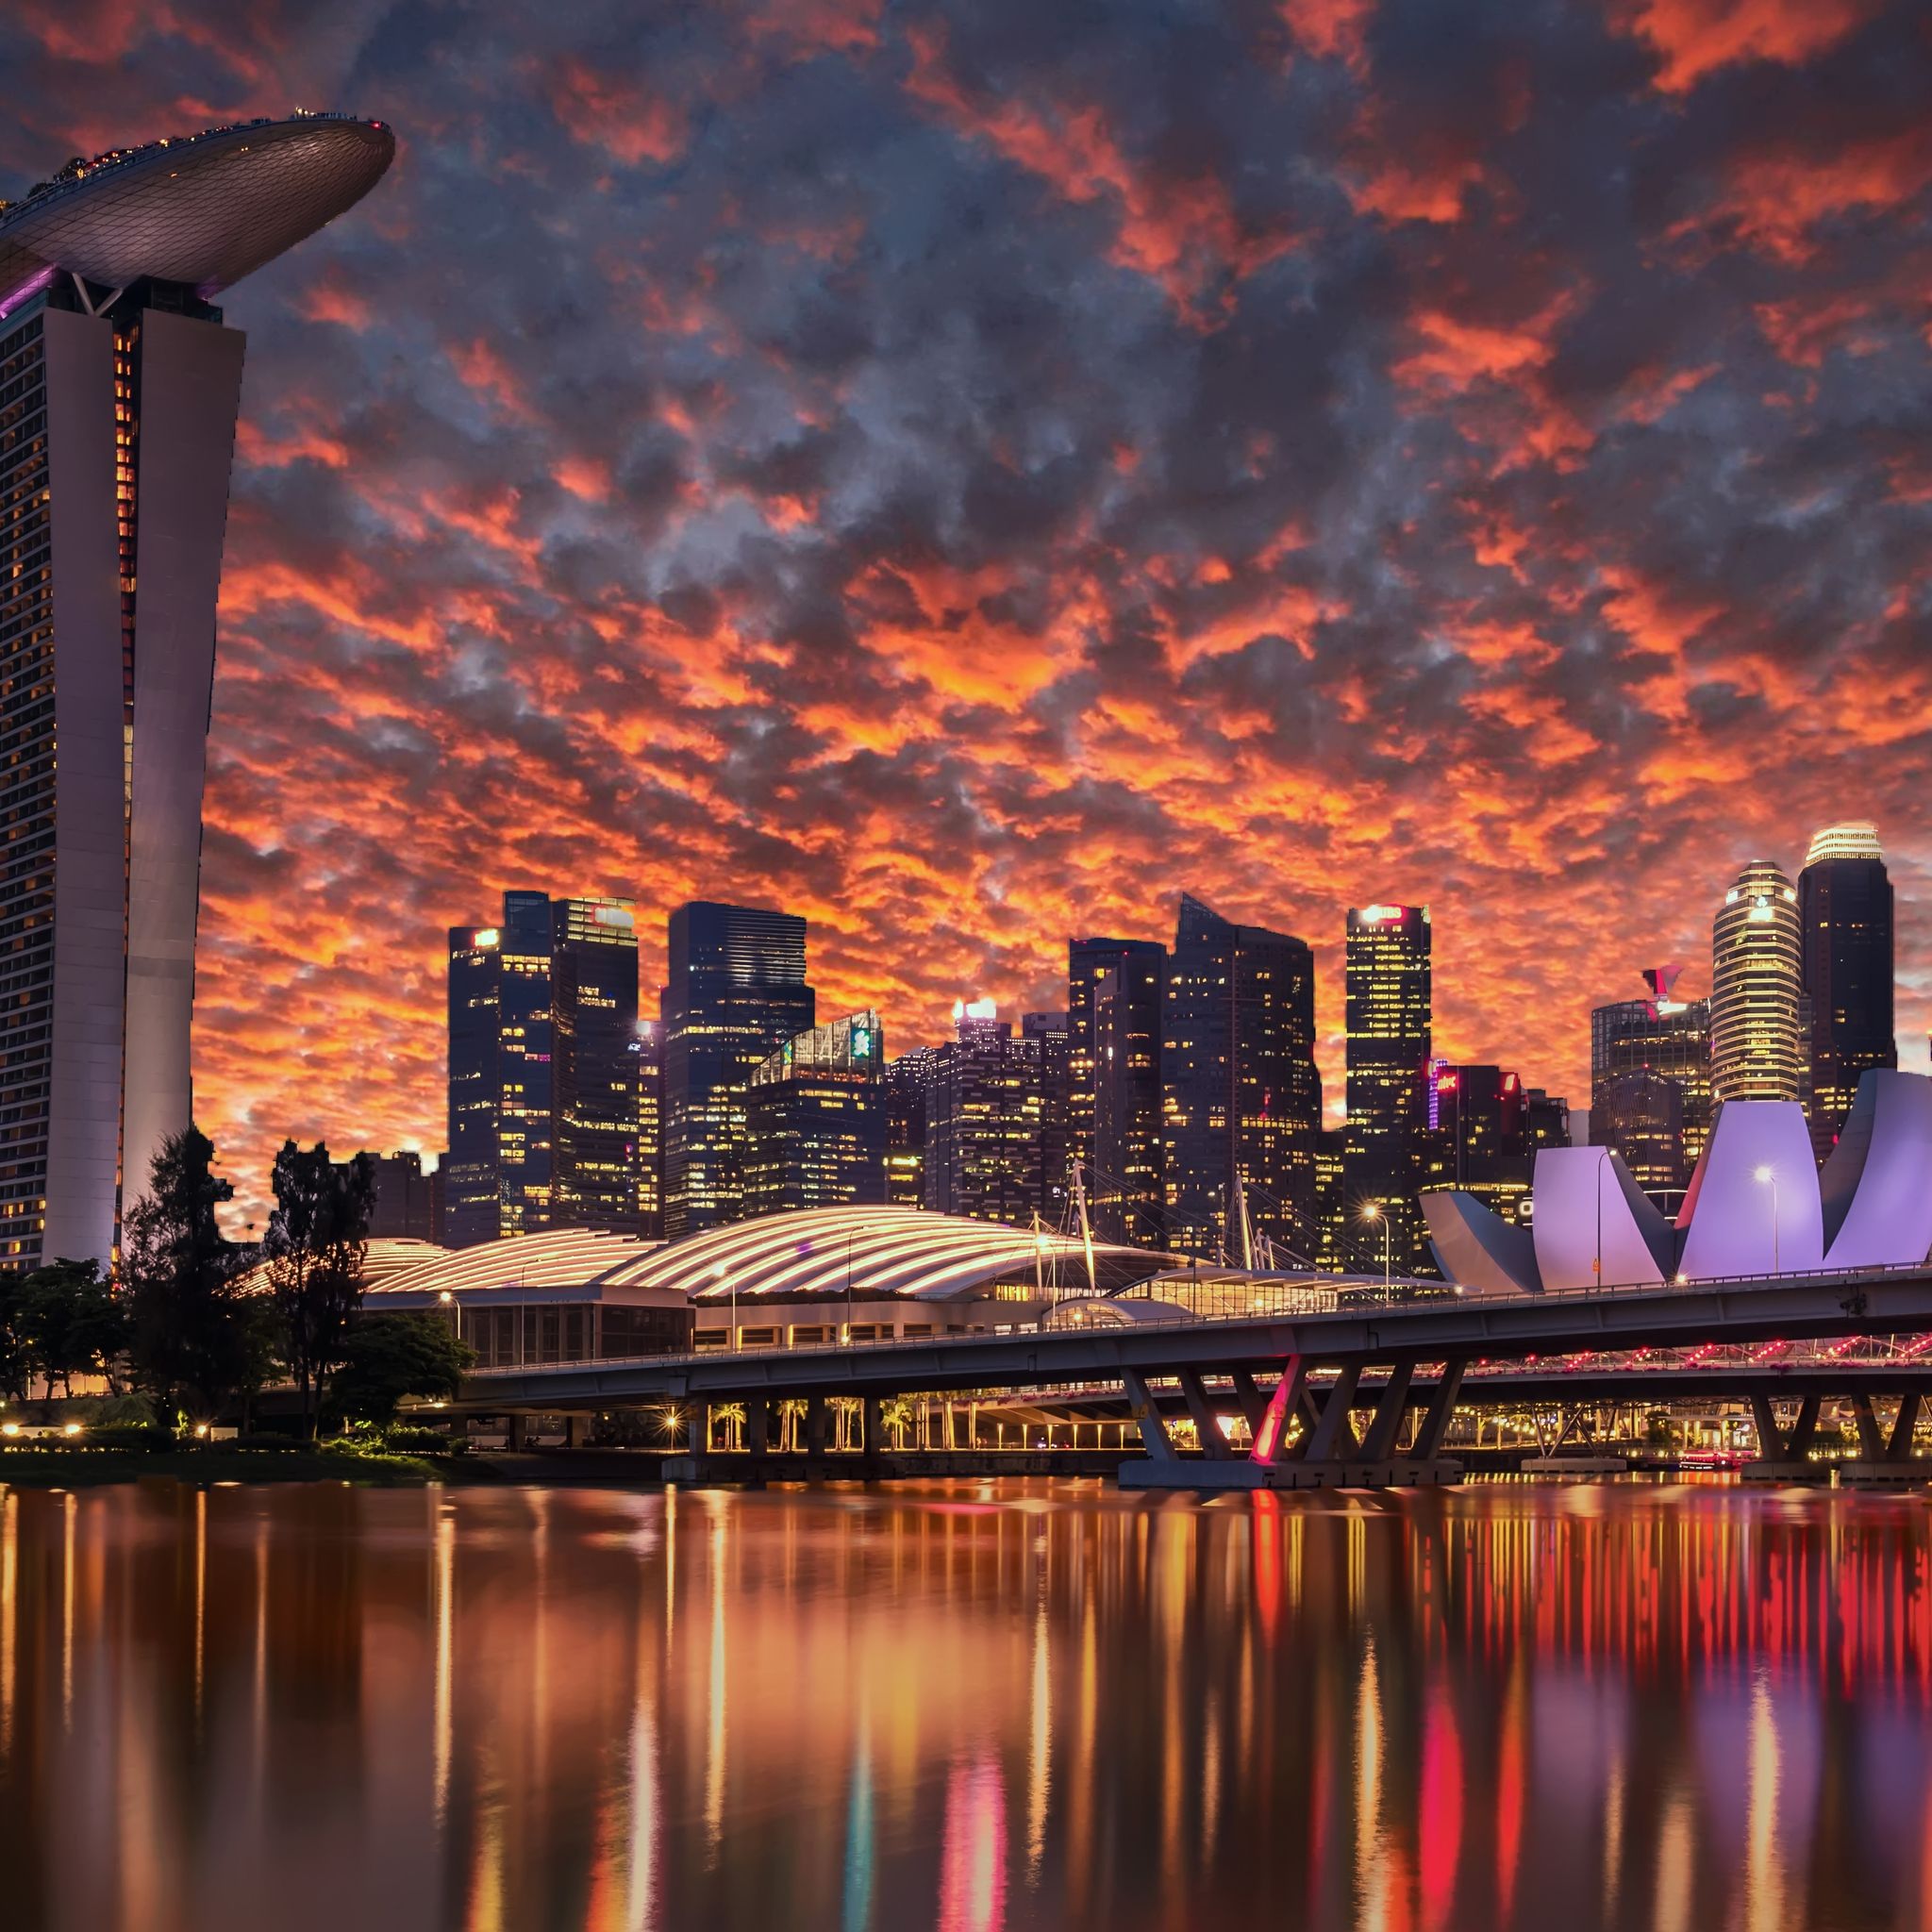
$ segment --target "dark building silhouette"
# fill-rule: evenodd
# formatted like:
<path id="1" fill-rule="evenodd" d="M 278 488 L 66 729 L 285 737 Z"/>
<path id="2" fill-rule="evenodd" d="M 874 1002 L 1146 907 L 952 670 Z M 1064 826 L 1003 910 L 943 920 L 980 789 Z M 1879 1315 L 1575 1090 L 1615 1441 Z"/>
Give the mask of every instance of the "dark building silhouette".
<path id="1" fill-rule="evenodd" d="M 1433 1273 L 1416 1196 L 1422 1174 L 1423 1138 L 1426 1128 L 1426 1074 L 1432 1049 L 1431 923 L 1427 907 L 1376 905 L 1349 911 L 1347 919 L 1345 990 L 1347 1135 L 1344 1185 L 1349 1216 L 1364 1223 L 1371 1213 L 1387 1218 L 1391 1266 L 1399 1274 Z"/>
<path id="2" fill-rule="evenodd" d="M 1797 883 L 1804 991 L 1809 1012 L 1802 1013 L 1809 1089 L 1809 1116 L 1814 1151 L 1822 1162 L 1836 1142 L 1865 1071 L 1895 1068 L 1893 893 L 1874 827 L 1863 823 L 1830 826 L 1815 835 Z"/>
<path id="3" fill-rule="evenodd" d="M 783 1042 L 810 1028 L 815 1018 L 814 992 L 806 978 L 807 923 L 795 914 L 694 901 L 672 913 L 669 936 L 669 981 L 662 999 L 664 1228 L 671 1241 L 741 1218 L 746 1131 L 745 1094 L 752 1074 Z"/>
<path id="4" fill-rule="evenodd" d="M 1651 999 L 1606 1004 L 1591 1010 L 1591 1141 L 1619 1153 L 1639 1186 L 1665 1211 L 1675 1213 L 1711 1129 L 1712 1108 L 1708 1003 L 1674 1000 L 1671 992 L 1680 969 L 1674 964 L 1645 970 Z"/>
<path id="5" fill-rule="evenodd" d="M 747 1216 L 849 1205 L 882 1205 L 886 1200 L 887 1111 L 882 1032 L 876 1013 L 869 1010 L 814 1027 L 787 1042 L 752 1073 L 746 1094 L 746 1148 L 743 1166 L 743 1212 Z"/>
<path id="6" fill-rule="evenodd" d="M 927 1091 L 933 1076 L 939 1048 L 928 1046 L 914 1049 L 891 1061 L 885 1072 L 885 1091 L 887 1114 L 886 1197 L 890 1205 L 918 1208 L 924 1206 L 924 1161 L 927 1124 Z"/>
<path id="7" fill-rule="evenodd" d="M 374 1191 L 368 1231 L 371 1238 L 437 1241 L 437 1224 L 432 1174 L 424 1174 L 421 1155 L 413 1151 L 371 1155 Z"/>
<path id="8" fill-rule="evenodd" d="M 1248 1252 L 1239 1209 L 1243 1199 L 1253 1236 L 1311 1265 L 1321 1243 L 1315 1216 L 1317 1137 L 1322 1124 L 1321 1083 L 1314 1058 L 1314 972 L 1311 949 L 1298 938 L 1227 921 L 1191 895 L 1183 895 L 1166 986 L 1162 1044 L 1164 1206 L 1169 1246 L 1186 1252 L 1224 1253 L 1236 1262 L 1266 1257 Z"/>
<path id="9" fill-rule="evenodd" d="M 1082 1162 L 1094 1230 L 1106 1240 L 1158 1246 L 1165 1238 L 1161 1103 L 1161 1046 L 1168 952 L 1158 941 L 1093 938 L 1069 941 L 1069 1108 L 1071 1153 Z"/>
<path id="10" fill-rule="evenodd" d="M 1517 1074 L 1488 1064 L 1455 1065 L 1439 1058 L 1431 1063 L 1423 1153 L 1423 1184 L 1427 1187 L 1448 1187 L 1472 1193 L 1511 1223 L 1524 1219 L 1521 1209 L 1531 1190 L 1533 1150 L 1526 1092 Z"/>

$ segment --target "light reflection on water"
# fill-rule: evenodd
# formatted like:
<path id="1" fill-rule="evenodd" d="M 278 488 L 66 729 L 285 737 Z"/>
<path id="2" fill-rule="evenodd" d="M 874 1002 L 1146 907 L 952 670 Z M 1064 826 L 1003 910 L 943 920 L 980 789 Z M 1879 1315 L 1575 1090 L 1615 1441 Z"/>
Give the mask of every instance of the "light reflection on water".
<path id="1" fill-rule="evenodd" d="M 1124 1498 L 1086 1485 L 625 1496 L 566 1490 L 360 1492 L 333 1486 L 195 1491 L 160 1484 L 0 1498 L 0 1924 L 92 1932 L 525 1927 L 1171 1928 L 1270 1922 L 1426 1932 L 1454 1927 L 1932 1927 L 1932 1513 L 1924 1500 L 1691 1489 L 1498 1487 L 1456 1493 L 1191 1502 Z"/>

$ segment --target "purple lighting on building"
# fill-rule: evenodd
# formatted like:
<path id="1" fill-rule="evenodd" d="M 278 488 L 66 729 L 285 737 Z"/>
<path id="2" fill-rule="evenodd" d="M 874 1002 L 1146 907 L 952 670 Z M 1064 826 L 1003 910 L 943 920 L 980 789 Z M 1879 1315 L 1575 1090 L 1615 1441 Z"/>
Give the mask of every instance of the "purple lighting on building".
<path id="1" fill-rule="evenodd" d="M 58 270 L 53 265 L 40 271 L 25 282 L 0 299 L 0 321 L 3 321 L 26 301 L 45 291 L 55 279 Z"/>

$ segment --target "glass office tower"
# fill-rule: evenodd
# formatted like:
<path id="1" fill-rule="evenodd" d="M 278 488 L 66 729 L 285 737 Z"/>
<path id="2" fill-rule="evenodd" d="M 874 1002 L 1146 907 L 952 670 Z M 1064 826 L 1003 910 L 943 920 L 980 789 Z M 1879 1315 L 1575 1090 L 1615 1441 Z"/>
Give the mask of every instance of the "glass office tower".
<path id="1" fill-rule="evenodd" d="M 741 1218 L 746 1130 L 745 1094 L 752 1074 L 773 1051 L 814 1024 L 814 992 L 808 981 L 806 920 L 784 912 L 694 901 L 673 912 L 669 931 L 669 982 L 663 993 L 664 1212 L 666 1237 L 673 1240 Z"/>
<path id="2" fill-rule="evenodd" d="M 1364 1219 L 1372 1212 L 1387 1221 L 1389 1259 L 1397 1274 L 1433 1273 L 1417 1199 L 1427 1105 L 1426 1075 L 1432 1054 L 1432 930 L 1428 907 L 1374 905 L 1348 912 L 1345 959 L 1346 1120 L 1345 1183 L 1346 1211 L 1357 1245 L 1381 1246 L 1379 1228 Z"/>
<path id="3" fill-rule="evenodd" d="M 888 1123 L 882 1033 L 877 1014 L 868 1009 L 808 1030 L 788 1042 L 754 1071 L 747 1088 L 743 1205 L 745 1217 L 818 1208 L 885 1204 Z"/>
<path id="4" fill-rule="evenodd" d="M 1094 937 L 1069 942 L 1069 1105 L 1071 1151 L 1083 1162 L 1094 1232 L 1108 1240 L 1158 1247 L 1163 1240 L 1164 1209 L 1161 1098 L 1161 1045 L 1168 957 L 1166 947 L 1158 942 Z"/>
<path id="5" fill-rule="evenodd" d="M 1801 1099 L 1808 1081 L 1802 1025 L 1803 956 L 1796 890 L 1774 861 L 1759 860 L 1745 867 L 1728 889 L 1714 919 L 1710 1036 L 1712 1096 L 1717 1104 L 1730 1099 L 1791 1101 Z"/>
<path id="6" fill-rule="evenodd" d="M 1806 1042 L 1810 1082 L 1810 1121 L 1815 1153 L 1822 1163 L 1835 1144 L 1865 1071 L 1895 1068 L 1893 895 L 1875 828 L 1867 822 L 1824 827 L 1812 840 L 1797 886 L 1804 990 L 1809 1004 L 1809 1036 Z"/>

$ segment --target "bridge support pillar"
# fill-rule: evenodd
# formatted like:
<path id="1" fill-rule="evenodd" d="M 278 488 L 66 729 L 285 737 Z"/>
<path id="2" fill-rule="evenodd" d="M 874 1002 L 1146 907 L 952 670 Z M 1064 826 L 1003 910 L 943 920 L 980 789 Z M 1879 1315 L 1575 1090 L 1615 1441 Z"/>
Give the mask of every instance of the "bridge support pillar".
<path id="1" fill-rule="evenodd" d="M 1918 1391 L 1904 1394 L 1886 1447 L 1888 1459 L 1893 1461 L 1904 1461 L 1911 1458 L 1913 1437 L 1922 1406 L 1922 1397 Z"/>
<path id="2" fill-rule="evenodd" d="M 1231 1446 L 1220 1427 L 1218 1418 L 1207 1395 L 1200 1372 L 1191 1369 L 1179 1371 L 1179 1379 L 1185 1404 L 1195 1427 L 1200 1449 L 1206 1459 L 1224 1461 L 1233 1458 Z"/>
<path id="3" fill-rule="evenodd" d="M 869 1479 L 875 1478 L 880 1473 L 885 1443 L 885 1434 L 882 1417 L 883 1399 L 874 1393 L 863 1396 L 860 1425 L 864 1473 Z"/>
<path id="4" fill-rule="evenodd" d="M 508 1418 L 506 1431 L 506 1450 L 512 1453 L 521 1453 L 526 1446 L 527 1419 L 521 1413 L 511 1413 Z"/>
<path id="5" fill-rule="evenodd" d="M 1414 1370 L 1413 1360 L 1403 1359 L 1393 1364 L 1363 1441 L 1362 1458 L 1372 1464 L 1392 1460 L 1408 1405 L 1408 1396 Z"/>
<path id="6" fill-rule="evenodd" d="M 1273 1465 L 1282 1459 L 1289 1426 L 1299 1409 L 1306 1392 L 1306 1365 L 1303 1357 L 1297 1355 L 1284 1361 L 1281 1376 L 1257 1419 L 1251 1417 L 1252 1446 L 1249 1458 L 1258 1465 Z M 1243 1374 L 1237 1377 L 1237 1391 L 1245 1380 L 1250 1391 L 1254 1391 L 1253 1377 Z M 1309 1434 L 1305 1428 L 1301 1441 L 1305 1447 Z"/>
<path id="7" fill-rule="evenodd" d="M 1750 1399 L 1759 1442 L 1759 1458 L 1740 1472 L 1744 1480 L 1787 1483 L 1829 1482 L 1829 1471 L 1809 1459 L 1816 1437 L 1821 1401 L 1816 1393 L 1803 1396 L 1789 1432 L 1780 1432 L 1769 1395 L 1754 1391 Z"/>
<path id="8" fill-rule="evenodd" d="M 590 1418 L 586 1415 L 572 1412 L 565 1417 L 565 1446 L 574 1449 L 588 1446 Z"/>
<path id="9" fill-rule="evenodd" d="M 1251 1372 L 1243 1369 L 1234 1369 L 1230 1375 L 1238 1407 L 1248 1426 L 1251 1441 L 1258 1437 L 1270 1399 L 1260 1391 Z"/>
<path id="10" fill-rule="evenodd" d="M 1458 1398 L 1466 1363 L 1458 1359 L 1444 1361 L 1440 1378 L 1431 1395 L 1413 1446 L 1413 1457 L 1420 1462 L 1433 1462 L 1440 1457 Z"/>
<path id="11" fill-rule="evenodd" d="M 1328 1462 L 1357 1448 L 1349 1417 L 1359 1377 L 1360 1363 L 1344 1363 L 1322 1405 L 1320 1414 L 1305 1459 L 1312 1463 Z"/>
<path id="12" fill-rule="evenodd" d="M 1875 1462 L 1885 1458 L 1888 1445 L 1880 1429 L 1870 1394 L 1860 1390 L 1852 1396 L 1852 1404 L 1862 1460 Z"/>
<path id="13" fill-rule="evenodd" d="M 825 1473 L 824 1463 L 829 1416 L 828 1400 L 822 1392 L 808 1396 L 805 1419 L 805 1441 L 808 1475 L 812 1478 L 822 1478 Z"/>
<path id="14" fill-rule="evenodd" d="M 1137 1370 L 1124 1369 L 1123 1379 L 1131 1415 L 1139 1426 L 1147 1457 L 1163 1464 L 1178 1461 L 1172 1441 L 1143 1375 Z"/>

